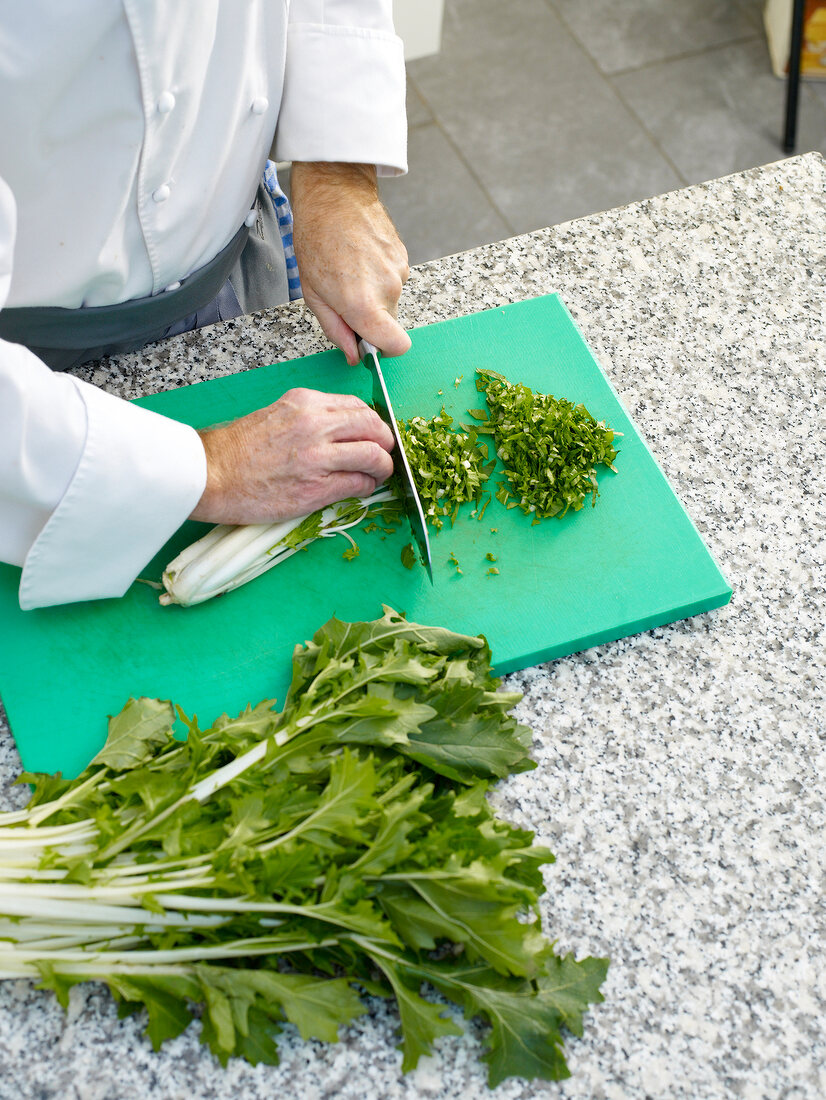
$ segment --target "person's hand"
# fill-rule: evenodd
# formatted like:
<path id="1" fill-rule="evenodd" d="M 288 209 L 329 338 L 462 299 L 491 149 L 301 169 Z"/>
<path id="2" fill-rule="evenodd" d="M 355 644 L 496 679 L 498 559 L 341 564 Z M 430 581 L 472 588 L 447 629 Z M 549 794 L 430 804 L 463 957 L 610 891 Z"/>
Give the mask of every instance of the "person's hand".
<path id="1" fill-rule="evenodd" d="M 274 403 L 224 426 L 199 432 L 207 455 L 207 486 L 190 518 L 216 524 L 246 524 L 275 522 L 304 515 L 350 496 L 367 496 L 392 473 L 393 434 L 376 413 L 357 397 L 297 388 L 290 390 Z"/>
<path id="2" fill-rule="evenodd" d="M 355 333 L 377 346 L 387 357 L 399 356 L 408 350 L 412 342 L 396 319 L 399 299 L 409 272 L 407 252 L 378 196 L 375 167 L 361 164 L 295 162 L 292 166 L 290 188 L 294 219 L 293 239 L 304 298 L 329 340 L 343 351 L 350 366 L 359 362 Z"/>

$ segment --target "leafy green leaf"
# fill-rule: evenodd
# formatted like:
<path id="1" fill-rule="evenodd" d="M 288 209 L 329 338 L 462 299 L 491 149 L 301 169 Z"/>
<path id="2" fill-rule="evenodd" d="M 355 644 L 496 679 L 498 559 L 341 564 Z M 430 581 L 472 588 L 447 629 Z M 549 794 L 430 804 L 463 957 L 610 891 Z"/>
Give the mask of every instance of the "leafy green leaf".
<path id="1" fill-rule="evenodd" d="M 367 1011 L 364 1004 L 346 979 L 331 979 L 302 974 L 278 973 L 268 970 L 259 970 L 250 973 L 250 983 L 265 1000 L 278 1002 L 286 1018 L 297 1026 L 303 1039 L 317 1038 L 329 1042 L 337 1041 L 339 1027 L 347 1025 Z"/>
<path id="2" fill-rule="evenodd" d="M 408 569 L 412 569 L 418 559 L 412 543 L 408 543 L 403 548 L 401 552 L 401 561 L 403 566 Z"/>
<path id="3" fill-rule="evenodd" d="M 433 1041 L 443 1036 L 462 1034 L 462 1028 L 446 1015 L 445 1007 L 425 1000 L 411 985 L 410 979 L 405 977 L 403 969 L 394 965 L 384 955 L 375 960 L 390 981 L 400 1011 L 403 1055 L 402 1071 L 406 1073 L 415 1068 L 421 1056 L 431 1054 Z"/>
<path id="4" fill-rule="evenodd" d="M 575 960 L 572 953 L 562 956 L 550 955 L 545 961 L 543 972 L 536 981 L 543 1001 L 554 1004 L 564 1025 L 572 1034 L 583 1036 L 583 1015 L 589 1003 L 600 1003 L 605 999 L 598 990 L 606 978 L 609 962 L 607 958 L 587 957 L 579 961 Z"/>
<path id="5" fill-rule="evenodd" d="M 429 909 L 428 921 L 416 917 L 422 927 L 441 928 L 440 937 L 463 945 L 473 958 L 483 958 L 500 973 L 533 976 L 538 970 L 548 946 L 536 924 L 519 921 L 515 918 L 527 899 L 524 888 L 479 861 L 474 861 L 470 866 L 421 872 L 397 872 L 391 879 L 409 887 Z"/>
<path id="6" fill-rule="evenodd" d="M 277 1045 L 277 1039 L 282 1029 L 269 1013 L 253 1006 L 248 1010 L 248 1033 L 236 1032 L 235 1054 L 253 1065 L 260 1064 L 278 1065 L 280 1060 Z"/>
<path id="7" fill-rule="evenodd" d="M 149 1018 L 146 1033 L 157 1051 L 163 1042 L 182 1033 L 193 1019 L 187 1001 L 198 1001 L 200 992 L 198 984 L 186 975 L 168 975 L 160 974 L 153 976 L 111 974 L 105 980 L 114 994 L 126 1002 L 142 1004 L 147 1010 Z"/>
<path id="8" fill-rule="evenodd" d="M 570 954 L 561 959 L 550 959 L 551 971 L 536 984 L 498 975 L 484 965 L 457 965 L 432 970 L 427 979 L 448 996 L 463 1003 L 468 1015 L 481 1014 L 492 1026 L 487 1052 L 483 1059 L 489 1066 L 489 1084 L 493 1088 L 508 1076 L 557 1080 L 570 1076 L 562 1050 L 563 1039 L 559 1028 L 574 1026 L 581 1035 L 582 1015 L 590 1004 L 604 1000 L 598 989 L 606 974 L 607 960 L 587 958 L 577 963 Z M 427 968 L 417 966 L 415 972 L 423 974 Z"/>
<path id="9" fill-rule="evenodd" d="M 166 744 L 172 738 L 172 729 L 176 715 L 171 703 L 155 699 L 143 698 L 129 700 L 120 713 L 109 720 L 108 736 L 105 744 L 89 765 L 101 764 L 117 771 L 134 768 L 146 762 L 156 749 Z"/>

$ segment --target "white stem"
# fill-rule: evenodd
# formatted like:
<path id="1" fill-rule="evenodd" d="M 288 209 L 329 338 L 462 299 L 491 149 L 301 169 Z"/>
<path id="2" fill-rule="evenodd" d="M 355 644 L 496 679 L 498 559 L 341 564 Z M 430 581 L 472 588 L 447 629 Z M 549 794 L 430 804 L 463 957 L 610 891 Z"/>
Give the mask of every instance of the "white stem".
<path id="1" fill-rule="evenodd" d="M 237 550 L 235 555 L 224 557 L 223 561 L 212 560 L 203 563 L 202 568 L 192 581 L 193 585 L 199 587 L 203 584 L 205 592 L 216 593 L 232 582 L 240 569 L 247 569 L 253 563 L 261 559 L 266 563 L 270 561 L 275 547 L 307 517 L 299 517 L 279 524 L 267 524 L 236 528 L 232 535 L 227 536 L 227 544 L 240 533 L 250 537 L 237 539 Z"/>
<path id="2" fill-rule="evenodd" d="M 53 882 L 23 883 L 19 882 L 12 884 L 0 882 L 0 914 L 5 910 L 8 899 L 17 900 L 28 898 L 51 899 L 61 902 L 65 900 L 110 901 L 140 905 L 140 896 L 145 893 L 154 893 L 158 887 L 180 889 L 197 889 L 211 886 L 214 882 L 211 874 L 193 874 L 188 877 L 170 881 L 165 878 L 154 882 L 148 879 L 144 884 L 130 882 L 119 886 Z"/>
<path id="3" fill-rule="evenodd" d="M 90 900 L 86 901 L 32 896 L 25 897 L 19 895 L 3 898 L 0 902 L 0 914 L 9 917 L 32 917 L 54 922 L 65 921 L 95 924 L 126 924 L 131 928 L 138 924 L 146 928 L 176 928 L 190 926 L 193 920 L 180 910 L 187 906 L 167 907 L 173 911 L 160 914 L 151 912 L 141 906 L 139 899 L 124 900 L 120 905 L 103 905 Z M 194 906 L 190 908 L 210 909 L 210 905 Z M 208 898 L 195 900 L 209 902 Z"/>
<path id="4" fill-rule="evenodd" d="M 201 802 L 205 801 L 208 797 L 263 758 L 266 754 L 269 738 L 266 738 L 226 765 L 212 773 L 196 784 L 191 790 L 188 797 L 194 798 Z"/>
<path id="5" fill-rule="evenodd" d="M 24 952 L 9 952 L 0 947 L 0 979 L 40 976 L 40 972 L 34 964 L 43 961 L 52 962 L 60 974 L 82 976 L 89 979 L 117 974 L 130 975 L 143 974 L 151 976 L 180 973 L 180 963 L 198 962 L 206 958 L 218 959 L 319 949 L 337 944 L 337 939 L 284 942 L 275 937 L 234 941 L 225 945 L 204 946 L 163 950 L 91 951 L 76 950 L 32 952 L 30 956 Z"/>
<path id="6" fill-rule="evenodd" d="M 163 578 L 166 590 L 160 598 L 162 604 L 178 603 L 190 606 L 236 588 L 259 576 L 309 544 L 311 537 L 294 546 L 282 545 L 289 534 L 310 517 L 302 516 L 275 524 L 237 526 L 219 525 L 200 540 L 185 549 L 164 571 Z M 363 521 L 371 506 L 388 502 L 396 498 L 391 490 L 383 489 L 369 497 L 345 499 L 309 516 L 319 515 L 319 537 L 336 534 Z M 342 516 L 351 515 L 354 508 L 358 512 L 353 518 L 342 521 Z"/>

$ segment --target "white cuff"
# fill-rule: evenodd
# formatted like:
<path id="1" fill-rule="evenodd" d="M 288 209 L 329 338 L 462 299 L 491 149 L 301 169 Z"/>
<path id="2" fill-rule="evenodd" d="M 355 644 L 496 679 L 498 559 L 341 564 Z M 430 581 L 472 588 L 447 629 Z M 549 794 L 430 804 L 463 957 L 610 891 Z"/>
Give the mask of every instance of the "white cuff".
<path id="1" fill-rule="evenodd" d="M 285 80 L 274 147 L 276 160 L 375 163 L 379 176 L 398 175 L 407 172 L 407 129 L 405 111 L 405 76 L 402 40 L 396 35 L 370 29 L 303 23 L 289 26 Z"/>
<path id="2" fill-rule="evenodd" d="M 120 399 L 74 378 L 87 410 L 87 436 L 81 459 L 62 499 L 33 544 L 24 564 L 19 593 L 21 608 L 25 609 L 123 595 L 138 574 L 194 509 L 206 485 L 206 458 L 202 443 L 194 429 Z"/>

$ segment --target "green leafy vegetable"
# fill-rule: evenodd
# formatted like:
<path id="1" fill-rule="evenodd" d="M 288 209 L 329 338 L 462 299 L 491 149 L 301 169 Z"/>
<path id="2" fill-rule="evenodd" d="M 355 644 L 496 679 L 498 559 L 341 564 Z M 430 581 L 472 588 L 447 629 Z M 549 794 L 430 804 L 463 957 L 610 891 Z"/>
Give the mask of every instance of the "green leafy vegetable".
<path id="1" fill-rule="evenodd" d="M 453 418 L 442 408 L 440 414 L 428 420 L 417 416 L 406 422 L 400 421 L 398 426 L 427 522 L 439 530 L 447 516 L 453 522 L 462 503 L 473 500 L 479 505 L 484 494 L 484 485 L 495 465 L 495 460 L 489 460 L 486 445 L 480 443 L 474 430 L 452 431 Z"/>
<path id="2" fill-rule="evenodd" d="M 273 524 L 238 525 L 217 525 L 201 538 L 184 549 L 165 569 L 163 575 L 163 591 L 158 601 L 164 605 L 176 604 L 191 606 L 242 586 L 306 547 L 316 539 L 341 534 L 350 541 L 350 547 L 341 555 L 348 561 L 359 555 L 359 548 L 346 531 L 367 518 L 376 516 L 392 521 L 401 516 L 402 507 L 392 490 L 382 487 L 369 497 L 345 499 L 305 516 Z"/>
<path id="3" fill-rule="evenodd" d="M 562 1029 L 580 1035 L 587 1005 L 598 1002 L 607 961 L 557 956 L 539 927 L 538 900 L 544 889 L 541 867 L 554 859 L 529 833 L 496 817 L 484 796 L 492 780 L 533 767 L 528 755 L 530 733 L 509 714 L 519 695 L 499 691 L 484 639 L 411 623 L 388 609 L 374 622 L 346 623 L 333 618 L 294 653 L 292 681 L 282 711 L 269 700 L 204 730 L 166 702 L 135 698 L 111 721 L 108 742 L 77 780 L 26 774 L 35 789 L 27 809 L 0 815 L 0 978 L 35 978 L 67 1007 L 70 986 L 89 979 L 106 982 L 124 1014 L 143 1009 L 154 1047 L 181 1033 L 200 1004 L 201 1038 L 223 1064 L 232 1056 L 276 1064 L 278 1033 L 288 1021 L 305 1037 L 335 1042 L 339 1029 L 364 1013 L 363 992 L 395 997 L 400 1013 L 404 1070 L 412 1069 L 438 1038 L 462 1030 L 431 997 L 434 990 L 489 1025 L 486 1055 L 491 1086 L 510 1075 L 556 1079 L 567 1075 Z M 189 727 L 185 742 L 172 737 L 176 716 Z"/>
<path id="4" fill-rule="evenodd" d="M 618 434 L 596 420 L 583 405 L 544 394 L 536 394 L 526 386 L 510 382 L 498 372 L 479 369 L 476 388 L 485 393 L 490 415 L 483 410 L 468 410 L 472 418 L 484 422 L 477 431 L 494 436 L 498 455 L 505 465 L 506 482 L 500 482 L 495 497 L 508 508 L 519 507 L 537 522 L 542 518 L 565 515 L 569 509 L 580 510 L 589 492 L 594 506 L 599 492 L 595 468 L 601 464 L 616 472 L 613 463 L 617 453 L 613 443 Z"/>
<path id="5" fill-rule="evenodd" d="M 408 543 L 401 551 L 401 563 L 408 569 L 412 569 L 416 562 L 417 558 L 415 549 L 412 543 Z"/>

